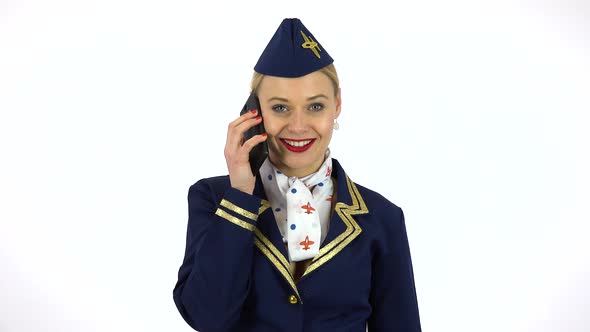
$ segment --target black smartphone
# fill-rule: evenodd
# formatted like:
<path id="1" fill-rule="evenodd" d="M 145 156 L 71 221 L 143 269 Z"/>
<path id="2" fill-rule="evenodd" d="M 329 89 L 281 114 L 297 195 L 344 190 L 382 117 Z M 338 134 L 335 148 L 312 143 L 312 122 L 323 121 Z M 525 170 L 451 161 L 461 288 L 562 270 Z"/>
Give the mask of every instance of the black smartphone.
<path id="1" fill-rule="evenodd" d="M 266 141 L 265 141 L 255 146 L 250 152 L 249 155 L 249 160 L 252 172 L 254 176 L 257 176 L 259 170 L 268 155 L 268 145 Z M 254 109 L 258 110 L 258 115 L 262 116 L 260 105 L 258 98 L 253 92 L 248 98 L 241 111 L 240 116 L 247 112 Z M 261 123 L 249 129 L 244 133 L 243 140 L 244 142 L 255 135 L 259 135 L 265 132 L 263 122 L 259 122 Z"/>

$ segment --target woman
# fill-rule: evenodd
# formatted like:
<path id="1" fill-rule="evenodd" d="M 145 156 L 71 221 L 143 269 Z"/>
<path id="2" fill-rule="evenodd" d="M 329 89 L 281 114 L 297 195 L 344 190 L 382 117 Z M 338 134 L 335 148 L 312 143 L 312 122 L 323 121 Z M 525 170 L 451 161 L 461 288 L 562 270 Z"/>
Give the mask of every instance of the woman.
<path id="1" fill-rule="evenodd" d="M 229 124 L 225 152 L 229 175 L 200 180 L 189 189 L 189 216 L 185 256 L 174 292 L 174 299 L 180 313 L 190 326 L 201 332 L 242 331 L 339 331 L 421 331 L 409 249 L 402 210 L 377 193 L 352 182 L 336 159 L 332 158 L 328 147 L 341 109 L 341 91 L 332 58 L 298 19 L 284 19 L 255 66 L 252 90 L 259 98 L 261 109 L 248 112 Z M 270 155 L 255 176 L 250 168 L 249 153 L 253 147 L 266 142 Z M 266 132 L 243 141 L 244 132 L 262 122 Z"/>

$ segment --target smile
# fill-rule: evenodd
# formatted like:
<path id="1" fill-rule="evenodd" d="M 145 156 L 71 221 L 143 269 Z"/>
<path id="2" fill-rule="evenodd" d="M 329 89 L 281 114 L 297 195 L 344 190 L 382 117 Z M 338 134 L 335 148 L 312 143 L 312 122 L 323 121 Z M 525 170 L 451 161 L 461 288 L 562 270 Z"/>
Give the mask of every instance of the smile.
<path id="1" fill-rule="evenodd" d="M 307 150 L 312 146 L 315 141 L 315 139 L 304 139 L 298 140 L 284 139 L 280 139 L 280 140 L 286 148 L 290 151 L 299 153 Z"/>

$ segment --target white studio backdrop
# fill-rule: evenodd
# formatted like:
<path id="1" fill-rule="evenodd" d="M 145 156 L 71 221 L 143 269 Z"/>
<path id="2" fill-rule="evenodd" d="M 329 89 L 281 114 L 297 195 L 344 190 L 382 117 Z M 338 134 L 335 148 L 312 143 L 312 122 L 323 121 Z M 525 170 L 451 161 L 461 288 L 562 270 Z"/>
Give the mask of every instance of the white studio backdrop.
<path id="1" fill-rule="evenodd" d="M 190 331 L 173 305 L 172 292 L 184 253 L 188 187 L 200 178 L 227 173 L 223 153 L 227 124 L 237 115 L 248 94 L 248 85 L 255 62 L 283 18 L 299 17 L 334 58 L 342 80 L 343 109 L 331 148 L 353 180 L 383 194 L 405 210 L 424 332 L 551 331 L 590 331 L 590 155 L 590 3 L 583 1 L 407 1 L 381 2 L 259 1 L 80 1 L 0 0 L 0 332 L 47 331 Z"/>

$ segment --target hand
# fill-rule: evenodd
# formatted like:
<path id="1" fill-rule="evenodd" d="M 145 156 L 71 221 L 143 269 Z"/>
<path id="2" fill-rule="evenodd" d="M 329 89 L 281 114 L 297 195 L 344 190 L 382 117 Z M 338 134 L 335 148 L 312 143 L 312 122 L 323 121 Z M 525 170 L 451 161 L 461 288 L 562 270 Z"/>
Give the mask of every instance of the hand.
<path id="1" fill-rule="evenodd" d="M 226 144 L 224 151 L 230 179 L 231 186 L 248 194 L 252 194 L 255 186 L 255 176 L 252 172 L 249 162 L 249 154 L 252 148 L 267 139 L 266 134 L 256 135 L 252 137 L 243 143 L 243 134 L 250 128 L 259 124 L 262 120 L 258 114 L 259 110 L 252 110 L 244 114 L 229 124 L 228 129 Z"/>

